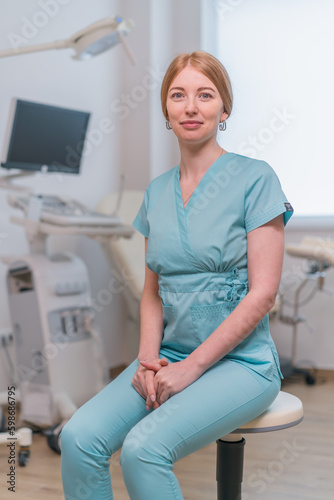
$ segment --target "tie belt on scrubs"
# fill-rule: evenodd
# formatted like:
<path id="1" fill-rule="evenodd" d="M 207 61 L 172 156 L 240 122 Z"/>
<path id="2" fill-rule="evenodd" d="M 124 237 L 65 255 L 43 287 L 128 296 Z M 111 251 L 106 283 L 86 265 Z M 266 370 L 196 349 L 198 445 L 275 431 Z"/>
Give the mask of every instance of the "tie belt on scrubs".
<path id="1" fill-rule="evenodd" d="M 236 267 L 228 272 L 200 272 L 194 273 L 159 275 L 159 290 L 162 292 L 168 292 L 187 293 L 194 292 L 226 290 L 225 301 L 232 301 L 237 300 L 248 292 L 248 275 L 247 270 L 240 270 Z"/>

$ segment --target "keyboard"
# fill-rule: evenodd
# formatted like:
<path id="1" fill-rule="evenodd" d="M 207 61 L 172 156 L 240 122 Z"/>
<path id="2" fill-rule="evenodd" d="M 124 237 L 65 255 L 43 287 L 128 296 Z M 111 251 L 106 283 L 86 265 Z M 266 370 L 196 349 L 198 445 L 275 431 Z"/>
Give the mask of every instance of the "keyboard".
<path id="1" fill-rule="evenodd" d="M 84 214 L 61 214 L 51 213 L 43 209 L 41 213 L 41 222 L 59 225 L 69 225 L 92 226 L 90 225 L 99 226 L 113 226 L 122 225 L 123 223 L 122 219 L 117 216 L 107 215 L 101 214 L 96 212 L 92 212 Z"/>
<path id="2" fill-rule="evenodd" d="M 46 195 L 42 195 L 43 202 L 41 216 L 41 221 L 47 223 L 61 225 L 98 226 L 105 226 L 120 225 L 123 223 L 120 217 L 113 215 L 107 215 L 92 211 L 79 202 L 74 200 L 66 200 L 56 196 Z"/>
<path id="3" fill-rule="evenodd" d="M 42 202 L 42 207 L 40 215 L 40 221 L 50 224 L 66 226 L 101 226 L 106 227 L 123 225 L 122 219 L 116 215 L 107 215 L 92 211 L 79 202 L 72 200 L 63 199 L 57 196 L 49 195 L 38 195 L 38 197 Z M 28 212 L 29 202 L 29 197 L 15 196 L 16 197 L 10 196 L 9 201 L 11 205 L 21 209 L 26 213 Z"/>

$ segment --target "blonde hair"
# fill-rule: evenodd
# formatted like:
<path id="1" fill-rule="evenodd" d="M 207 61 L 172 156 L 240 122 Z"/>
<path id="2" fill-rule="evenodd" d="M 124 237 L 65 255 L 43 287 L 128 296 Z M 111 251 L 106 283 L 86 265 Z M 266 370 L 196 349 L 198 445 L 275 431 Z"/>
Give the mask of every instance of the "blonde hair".
<path id="1" fill-rule="evenodd" d="M 229 76 L 225 68 L 221 62 L 212 55 L 203 51 L 196 51 L 190 54 L 184 53 L 179 55 L 172 61 L 167 70 L 164 77 L 161 88 L 161 104 L 163 113 L 166 119 L 168 119 L 167 106 L 167 99 L 168 91 L 172 82 L 179 72 L 183 70 L 188 65 L 192 65 L 191 66 L 205 75 L 214 83 L 219 93 L 224 105 L 224 110 L 230 116 L 232 110 L 233 96 L 231 84 Z"/>

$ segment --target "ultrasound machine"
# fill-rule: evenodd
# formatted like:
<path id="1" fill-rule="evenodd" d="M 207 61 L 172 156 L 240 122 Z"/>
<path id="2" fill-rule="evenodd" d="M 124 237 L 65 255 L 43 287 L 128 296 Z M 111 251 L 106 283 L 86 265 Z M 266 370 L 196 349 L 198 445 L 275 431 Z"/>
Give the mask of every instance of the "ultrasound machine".
<path id="1" fill-rule="evenodd" d="M 90 114 L 86 112 L 17 99 L 13 99 L 3 153 L 2 167 L 9 170 L 16 169 L 20 171 L 0 176 L 0 187 L 8 190 L 8 201 L 10 206 L 21 211 L 22 217 L 12 216 L 11 221 L 25 228 L 30 250 L 28 255 L 1 256 L 1 261 L 8 266 L 7 277 L 8 298 L 15 346 L 17 382 L 20 390 L 21 408 L 21 419 L 38 427 L 53 429 L 48 435 L 49 446 L 59 452 L 58 437 L 63 425 L 76 409 L 102 388 L 107 381 L 100 335 L 93 311 L 88 272 L 84 262 L 77 256 L 68 252 L 49 254 L 47 240 L 50 235 L 85 235 L 99 240 L 133 236 L 133 227 L 125 225 L 117 214 L 118 201 L 113 215 L 109 216 L 94 212 L 78 201 L 61 196 L 38 194 L 31 189 L 16 184 L 16 180 L 40 171 L 62 174 L 79 174 Z"/>

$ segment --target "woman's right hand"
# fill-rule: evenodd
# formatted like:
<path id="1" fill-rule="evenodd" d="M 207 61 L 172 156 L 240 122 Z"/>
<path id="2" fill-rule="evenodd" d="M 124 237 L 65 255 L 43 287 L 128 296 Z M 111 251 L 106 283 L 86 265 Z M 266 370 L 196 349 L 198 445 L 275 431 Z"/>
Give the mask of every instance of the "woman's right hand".
<path id="1" fill-rule="evenodd" d="M 167 366 L 169 362 L 166 358 L 154 358 L 146 361 L 153 365 L 153 369 L 148 369 L 143 366 L 140 362 L 134 376 L 132 380 L 132 384 L 135 389 L 146 401 L 146 407 L 148 411 L 153 407 L 154 410 L 160 406 L 156 400 L 156 394 L 154 380 L 155 375 L 163 366 Z"/>

